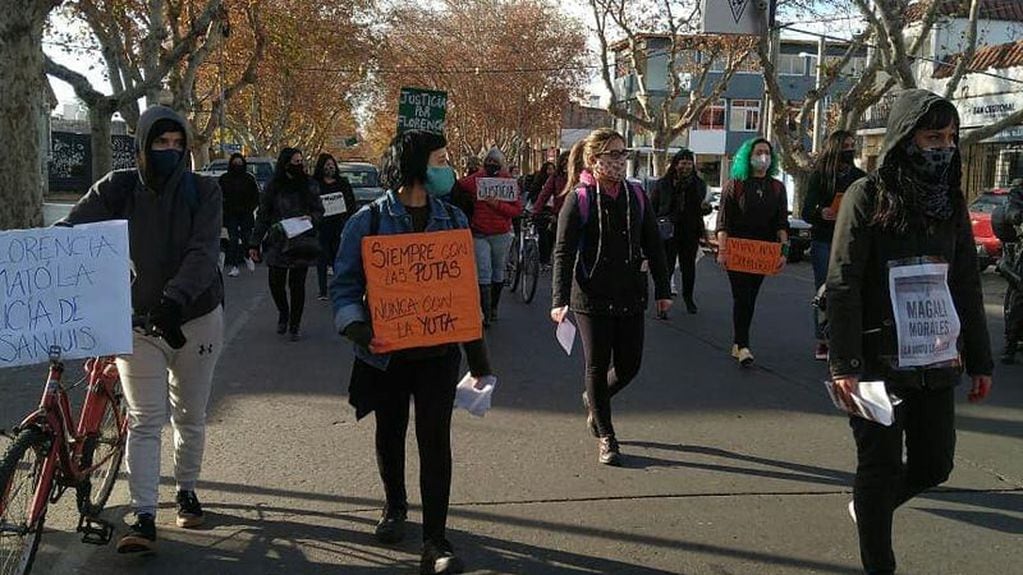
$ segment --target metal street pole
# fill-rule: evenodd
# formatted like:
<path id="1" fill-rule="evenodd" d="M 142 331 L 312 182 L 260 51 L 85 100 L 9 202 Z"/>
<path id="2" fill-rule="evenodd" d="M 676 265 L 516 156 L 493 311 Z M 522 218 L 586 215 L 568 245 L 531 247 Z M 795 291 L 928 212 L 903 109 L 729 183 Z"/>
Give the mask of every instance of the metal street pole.
<path id="1" fill-rule="evenodd" d="M 818 39 L 817 63 L 815 79 L 815 90 L 817 93 L 817 99 L 814 106 L 814 112 L 812 146 L 812 150 L 815 155 L 819 153 L 822 144 L 823 138 L 822 130 L 824 126 L 823 117 L 824 109 L 823 105 L 824 95 L 820 93 L 823 80 L 823 71 L 826 54 L 826 38 L 822 35 Z"/>

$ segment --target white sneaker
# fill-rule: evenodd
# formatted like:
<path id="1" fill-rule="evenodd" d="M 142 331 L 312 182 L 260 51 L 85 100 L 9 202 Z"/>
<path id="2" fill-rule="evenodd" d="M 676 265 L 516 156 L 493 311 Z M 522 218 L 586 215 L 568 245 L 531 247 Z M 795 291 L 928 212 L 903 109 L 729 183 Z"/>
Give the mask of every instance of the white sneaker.
<path id="1" fill-rule="evenodd" d="M 749 348 L 743 347 L 738 350 L 737 359 L 741 366 L 746 367 L 752 365 L 755 359 L 752 353 Z"/>
<path id="2" fill-rule="evenodd" d="M 248 258 L 245 259 L 245 264 L 248 270 L 248 271 L 253 272 L 255 271 L 256 265 L 254 261 Z"/>
<path id="3" fill-rule="evenodd" d="M 239 268 L 236 266 L 231 266 L 227 274 L 230 277 L 237 277 L 239 274 Z"/>
<path id="4" fill-rule="evenodd" d="M 857 522 L 857 517 L 855 509 L 854 501 L 849 501 L 847 508 L 849 516 L 850 516 L 854 524 L 858 523 Z"/>
<path id="5" fill-rule="evenodd" d="M 730 354 L 733 359 L 738 359 L 739 357 L 739 349 L 737 345 L 733 344 Z"/>

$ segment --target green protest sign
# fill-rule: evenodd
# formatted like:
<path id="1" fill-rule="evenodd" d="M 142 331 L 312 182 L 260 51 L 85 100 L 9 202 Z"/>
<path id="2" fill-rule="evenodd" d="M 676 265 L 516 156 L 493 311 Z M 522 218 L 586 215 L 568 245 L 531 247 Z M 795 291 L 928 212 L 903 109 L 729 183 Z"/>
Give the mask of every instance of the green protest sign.
<path id="1" fill-rule="evenodd" d="M 398 123 L 397 130 L 399 134 L 409 130 L 416 129 L 438 132 L 444 132 L 447 102 L 447 92 L 408 88 L 402 88 L 400 92 L 398 111 Z"/>

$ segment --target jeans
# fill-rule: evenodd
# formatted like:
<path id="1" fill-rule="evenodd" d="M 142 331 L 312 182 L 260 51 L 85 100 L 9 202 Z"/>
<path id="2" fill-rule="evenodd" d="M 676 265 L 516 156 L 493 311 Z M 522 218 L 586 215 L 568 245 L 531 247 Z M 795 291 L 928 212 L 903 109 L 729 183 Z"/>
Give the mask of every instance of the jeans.
<path id="1" fill-rule="evenodd" d="M 228 243 L 225 255 L 225 265 L 230 266 L 238 266 L 242 264 L 244 260 L 247 243 L 251 235 L 254 224 L 253 214 L 224 214 L 223 221 L 228 233 Z"/>
<path id="2" fill-rule="evenodd" d="M 269 284 L 272 296 L 279 313 L 278 324 L 287 324 L 291 332 L 296 333 L 300 325 L 304 309 L 305 297 L 305 284 L 308 268 L 304 267 L 289 268 L 269 266 Z M 291 301 L 289 306 L 288 295 L 290 290 Z"/>
<path id="3" fill-rule="evenodd" d="M 222 306 L 209 313 L 186 323 L 181 327 L 188 343 L 178 351 L 169 347 L 163 339 L 136 333 L 133 337 L 134 352 L 116 360 L 128 409 L 129 428 L 125 455 L 132 509 L 137 513 L 155 514 L 157 507 L 161 452 L 161 432 L 169 411 L 173 431 L 174 475 L 178 489 L 193 490 L 200 473 L 205 445 L 206 410 L 212 386 L 214 369 L 223 346 L 224 322 Z"/>
<path id="4" fill-rule="evenodd" d="M 451 352 L 441 357 L 415 361 L 395 361 L 391 363 L 381 383 L 389 386 L 386 396 L 378 402 L 375 409 L 376 429 L 375 439 L 378 468 L 384 487 L 388 511 L 407 510 L 407 494 L 405 484 L 405 458 L 406 434 L 409 421 L 409 399 L 414 399 L 416 437 L 420 461 L 420 487 L 423 510 L 423 540 L 441 540 L 445 537 L 452 473 L 452 463 L 450 433 L 452 412 L 462 353 L 454 345 Z"/>
<path id="5" fill-rule="evenodd" d="M 643 313 L 630 316 L 602 316 L 576 313 L 575 316 L 582 342 L 585 359 L 585 386 L 600 437 L 615 436 L 611 413 L 611 398 L 627 386 L 637 374 L 641 365 L 645 326 Z"/>
<path id="6" fill-rule="evenodd" d="M 868 574 L 894 573 L 896 565 L 892 544 L 892 522 L 895 509 L 920 493 L 946 481 L 953 467 L 956 438 L 954 423 L 954 387 L 937 391 L 918 391 L 903 397 L 903 402 L 895 408 L 895 422 L 889 427 L 856 417 L 849 418 L 857 448 L 857 468 L 854 483 L 854 499 L 862 565 Z M 902 457 L 903 442 L 906 448 L 905 464 Z"/>
<path id="7" fill-rule="evenodd" d="M 696 264 L 696 258 L 699 247 L 699 241 L 698 237 L 688 238 L 679 236 L 680 229 L 676 229 L 675 236 L 665 241 L 665 251 L 668 271 L 673 275 L 676 258 L 681 271 L 682 283 L 682 295 L 685 300 L 692 300 L 695 282 Z"/>
<path id="8" fill-rule="evenodd" d="M 734 343 L 740 348 L 749 347 L 750 341 L 750 330 L 756 306 L 756 301 L 765 276 L 731 271 L 728 273 L 733 299 L 733 325 Z"/>
<path id="9" fill-rule="evenodd" d="M 475 252 L 479 285 L 499 284 L 505 282 L 506 265 L 507 257 L 514 237 L 512 233 L 491 235 L 474 235 Z"/>
<path id="10" fill-rule="evenodd" d="M 831 243 L 815 240 L 813 240 L 810 249 L 812 269 L 813 267 L 815 290 L 819 290 L 821 286 L 825 283 L 827 279 L 831 247 Z M 812 315 L 814 324 L 815 336 L 819 341 L 826 341 L 826 337 L 823 331 L 823 327 L 819 320 L 817 311 L 815 308 Z"/>

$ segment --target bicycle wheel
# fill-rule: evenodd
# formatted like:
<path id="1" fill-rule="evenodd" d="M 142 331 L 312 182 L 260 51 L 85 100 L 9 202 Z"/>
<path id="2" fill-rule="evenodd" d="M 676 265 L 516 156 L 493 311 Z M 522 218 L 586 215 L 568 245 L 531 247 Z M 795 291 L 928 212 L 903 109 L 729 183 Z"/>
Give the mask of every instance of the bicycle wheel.
<path id="1" fill-rule="evenodd" d="M 511 245 L 507 259 L 506 268 L 506 277 L 508 280 L 507 286 L 509 287 L 510 292 L 514 293 L 519 285 L 521 269 L 519 254 L 519 237 L 515 236 Z"/>
<path id="2" fill-rule="evenodd" d="M 27 428 L 19 433 L 0 461 L 0 559 L 0 575 L 23 575 L 29 573 L 39 544 L 45 519 L 45 508 L 33 523 L 29 521 L 33 500 L 42 476 L 42 468 L 47 455 L 45 448 L 47 438 L 44 432 L 36 428 Z"/>
<path id="3" fill-rule="evenodd" d="M 524 250 L 522 263 L 520 266 L 522 277 L 522 288 L 520 294 L 521 299 L 525 303 L 531 303 L 535 296 L 540 272 L 539 253 L 538 246 L 535 240 L 531 240 L 526 243 Z"/>
<path id="4" fill-rule="evenodd" d="M 107 402 L 103 419 L 97 434 L 88 436 L 85 440 L 81 461 L 81 468 L 91 467 L 94 463 L 101 462 L 77 488 L 79 511 L 84 515 L 92 517 L 98 515 L 106 505 L 121 466 L 125 447 L 122 426 L 128 413 L 120 389 L 119 380 L 114 388 L 114 400 Z"/>

